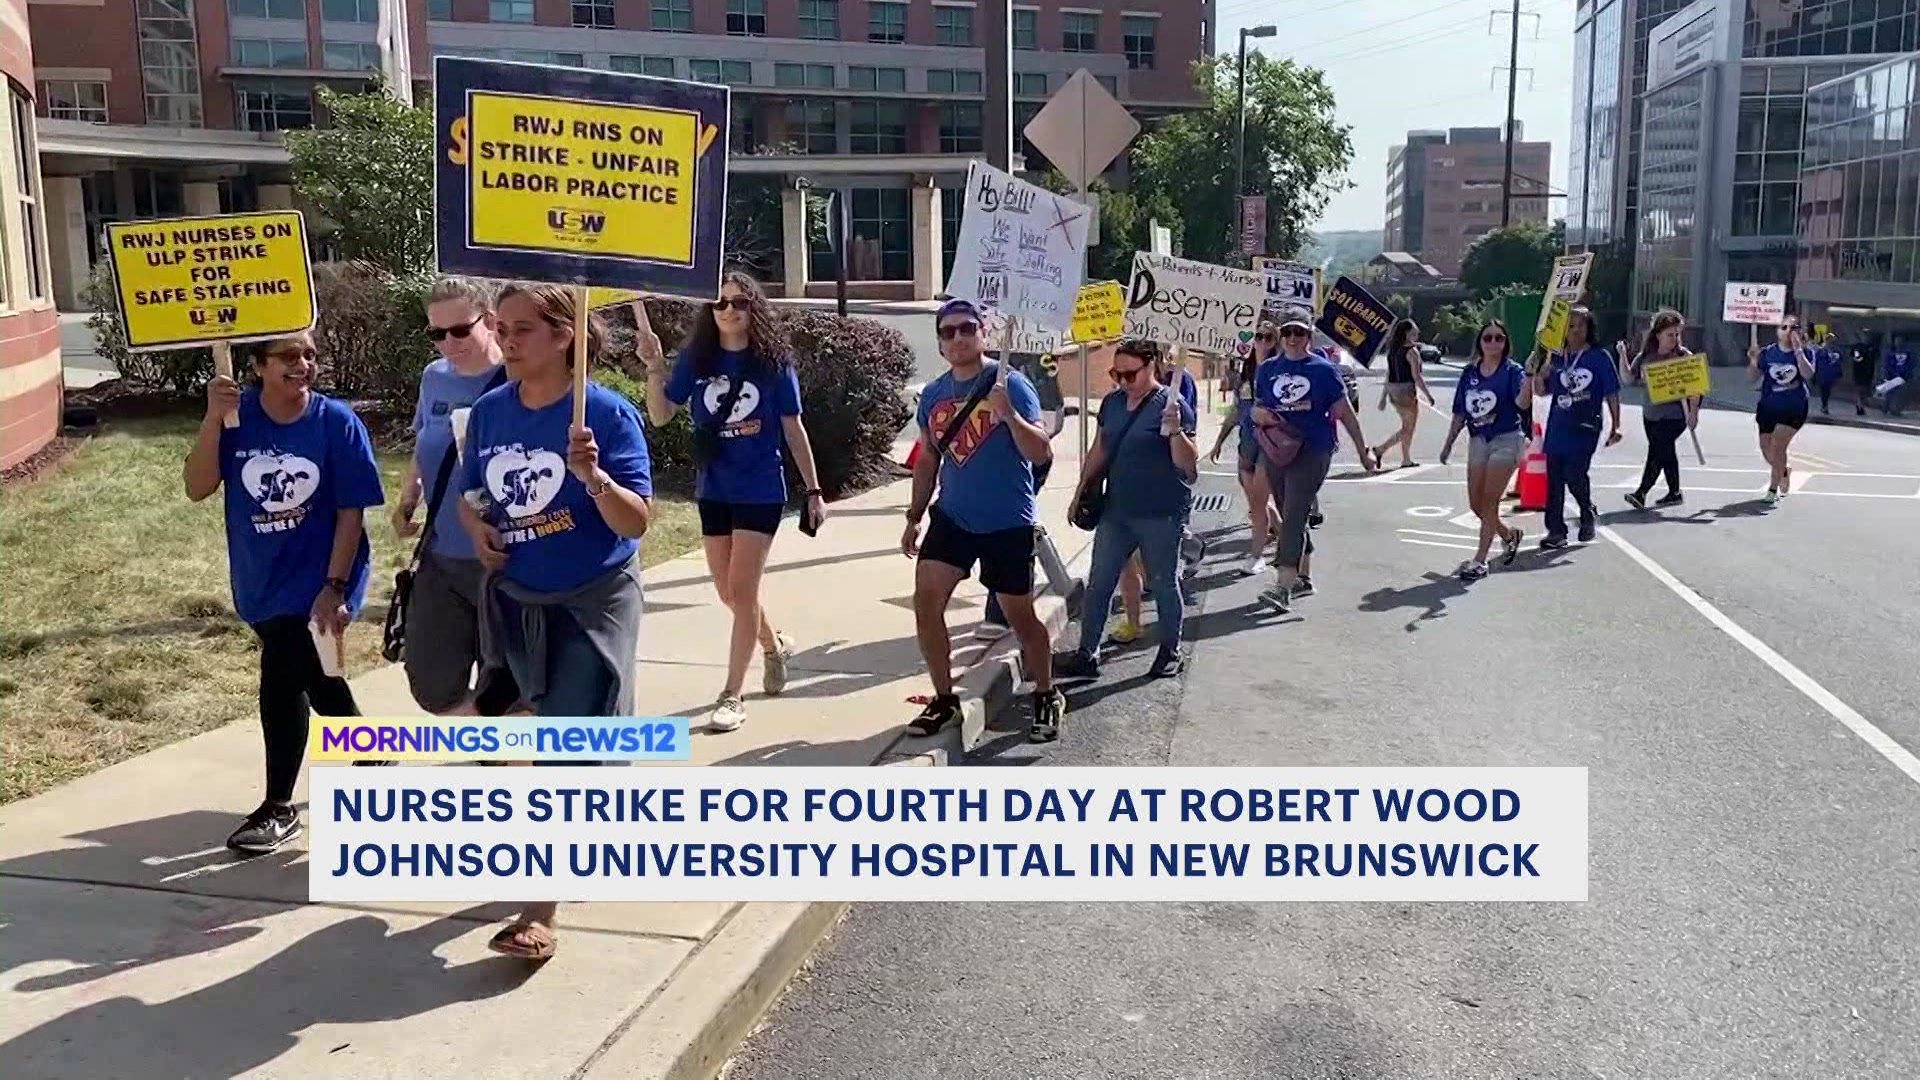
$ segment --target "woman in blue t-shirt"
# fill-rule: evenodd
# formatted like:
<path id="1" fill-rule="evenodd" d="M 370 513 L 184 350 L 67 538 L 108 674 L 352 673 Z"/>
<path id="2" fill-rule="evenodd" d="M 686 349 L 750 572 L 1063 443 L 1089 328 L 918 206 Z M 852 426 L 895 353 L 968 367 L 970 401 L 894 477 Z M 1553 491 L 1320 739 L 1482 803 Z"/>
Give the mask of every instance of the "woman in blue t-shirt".
<path id="1" fill-rule="evenodd" d="M 1790 471 L 1787 454 L 1791 442 L 1808 420 L 1810 401 L 1808 383 L 1816 374 L 1813 357 L 1802 337 L 1797 318 L 1788 315 L 1777 328 L 1777 343 L 1762 348 L 1749 346 L 1748 374 L 1758 382 L 1759 396 L 1755 411 L 1760 451 L 1771 468 L 1767 500 L 1771 505 L 1789 493 Z"/>
<path id="2" fill-rule="evenodd" d="M 383 504 L 381 482 L 367 430 L 348 405 L 312 391 L 318 363 L 312 337 L 304 332 L 257 345 L 252 359 L 258 385 L 243 390 L 233 379 L 218 375 L 208 384 L 208 407 L 183 472 L 188 499 L 198 503 L 222 488 L 231 585 L 236 613 L 258 635 L 261 645 L 258 701 L 266 752 L 265 800 L 226 841 L 229 848 L 255 854 L 273 851 L 300 834 L 303 825 L 291 802 L 307 746 L 312 709 L 329 718 L 360 714 L 339 666 L 341 637 L 363 601 L 368 581 L 369 548 L 364 529 L 364 509 Z"/>
<path id="3" fill-rule="evenodd" d="M 772 696 L 784 691 L 794 644 L 787 635 L 776 632 L 758 598 L 766 562 L 787 501 L 785 454 L 789 449 L 805 488 L 807 520 L 814 529 L 826 514 L 809 439 L 802 420 L 801 393 L 787 339 L 758 281 L 736 270 L 723 276 L 720 299 L 702 306 L 669 376 L 661 343 L 649 325 L 643 304 L 635 302 L 636 348 L 647 365 L 647 405 L 650 422 L 664 427 L 683 404 L 689 407 L 698 467 L 696 490 L 707 564 L 719 598 L 733 613 L 726 679 L 709 718 L 710 731 L 737 730 L 747 719 L 742 697 L 746 671 L 756 640 L 763 650 L 763 691 Z"/>
<path id="4" fill-rule="evenodd" d="M 1452 422 L 1440 453 L 1440 462 L 1445 465 L 1462 430 L 1469 431 L 1468 493 L 1471 510 L 1481 521 L 1476 555 L 1459 570 L 1463 581 L 1486 577 L 1491 544 L 1497 536 L 1503 543 L 1503 565 L 1512 563 L 1519 551 L 1524 531 L 1505 523 L 1500 516 L 1501 500 L 1526 448 L 1523 414 L 1531 407 L 1531 386 L 1523 368 L 1510 357 L 1510 337 L 1503 321 L 1489 318 L 1479 329 L 1474 361 L 1462 370 L 1454 395 Z"/>
<path id="5" fill-rule="evenodd" d="M 460 518 L 487 573 L 481 584 L 480 639 L 489 668 L 504 663 L 538 716 L 628 716 L 634 713 L 635 662 L 641 613 L 640 542 L 651 520 L 651 464 L 640 418 L 630 402 L 593 381 L 586 384 L 583 428 L 573 426 L 576 292 L 559 285 L 516 283 L 501 291 L 496 310 L 496 326 L 509 383 L 483 395 L 472 405 L 460 470 Z M 533 903 L 489 942 L 495 952 L 535 960 L 553 955 L 555 903 Z M 588 359 L 600 355 L 605 334 L 598 316 L 586 316 Z"/>
<path id="6" fill-rule="evenodd" d="M 1546 534 L 1540 542 L 1541 549 L 1552 550 L 1568 546 L 1563 497 L 1571 491 L 1579 509 L 1579 538 L 1582 543 L 1593 541 L 1597 527 L 1597 509 L 1591 497 L 1590 469 L 1592 457 L 1600 447 L 1603 405 L 1607 419 L 1606 445 L 1613 446 L 1621 440 L 1618 374 L 1615 358 L 1598 344 L 1592 312 L 1584 307 L 1572 308 L 1565 332 L 1565 350 L 1552 354 L 1534 377 L 1533 394 L 1551 399 L 1543 446 L 1547 469 Z"/>

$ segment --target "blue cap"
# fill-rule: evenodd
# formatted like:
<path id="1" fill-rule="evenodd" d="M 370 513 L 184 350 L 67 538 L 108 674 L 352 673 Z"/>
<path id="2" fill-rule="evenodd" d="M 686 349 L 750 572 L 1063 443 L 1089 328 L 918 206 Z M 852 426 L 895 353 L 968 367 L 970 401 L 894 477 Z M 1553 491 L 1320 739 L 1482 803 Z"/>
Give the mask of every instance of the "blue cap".
<path id="1" fill-rule="evenodd" d="M 954 298 L 946 301 L 942 304 L 936 313 L 936 326 L 949 315 L 960 314 L 970 315 L 976 320 L 984 323 L 984 317 L 976 305 L 971 301 L 960 298 Z"/>

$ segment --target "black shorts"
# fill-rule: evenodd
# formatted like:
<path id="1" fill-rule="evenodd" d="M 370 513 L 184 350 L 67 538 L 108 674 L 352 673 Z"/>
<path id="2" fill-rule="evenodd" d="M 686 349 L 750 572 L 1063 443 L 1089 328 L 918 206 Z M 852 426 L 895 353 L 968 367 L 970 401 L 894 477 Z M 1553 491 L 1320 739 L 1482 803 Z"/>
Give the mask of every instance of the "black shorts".
<path id="1" fill-rule="evenodd" d="M 1809 414 L 1808 406 L 1803 403 L 1789 408 L 1763 406 L 1757 407 L 1755 415 L 1759 433 L 1763 435 L 1771 434 L 1779 425 L 1796 429 L 1804 428 Z"/>
<path id="2" fill-rule="evenodd" d="M 1031 595 L 1034 577 L 1035 534 L 1032 525 L 984 533 L 970 532 L 960 527 L 935 506 L 930 510 L 928 531 L 920 548 L 920 557 L 956 567 L 969 575 L 977 561 L 980 566 L 979 580 L 990 592 L 1016 596 Z"/>
<path id="3" fill-rule="evenodd" d="M 784 510 L 784 505 L 777 503 L 741 503 L 702 499 L 697 502 L 703 537 L 730 536 L 736 530 L 754 531 L 771 536 L 776 535 Z"/>

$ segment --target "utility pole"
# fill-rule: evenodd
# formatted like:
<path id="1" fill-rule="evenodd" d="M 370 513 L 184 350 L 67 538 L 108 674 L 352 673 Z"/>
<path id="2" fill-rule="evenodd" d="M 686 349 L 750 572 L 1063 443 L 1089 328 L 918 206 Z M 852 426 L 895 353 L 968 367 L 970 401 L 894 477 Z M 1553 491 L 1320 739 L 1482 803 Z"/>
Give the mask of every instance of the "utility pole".
<path id="1" fill-rule="evenodd" d="M 1012 160 L 1019 135 L 1014 126 L 1012 53 L 1013 17 L 1012 0 L 986 0 L 983 27 L 985 60 L 984 69 L 986 108 L 983 126 L 986 163 L 1003 171 L 1012 172 Z"/>
<path id="2" fill-rule="evenodd" d="M 1520 9 L 1519 0 L 1511 0 L 1510 43 L 1506 120 L 1503 135 L 1505 151 L 1502 192 L 1503 193 L 1501 227 L 1505 229 L 1510 226 L 1513 189 L 1514 138 L 1517 79 L 1517 57 Z"/>

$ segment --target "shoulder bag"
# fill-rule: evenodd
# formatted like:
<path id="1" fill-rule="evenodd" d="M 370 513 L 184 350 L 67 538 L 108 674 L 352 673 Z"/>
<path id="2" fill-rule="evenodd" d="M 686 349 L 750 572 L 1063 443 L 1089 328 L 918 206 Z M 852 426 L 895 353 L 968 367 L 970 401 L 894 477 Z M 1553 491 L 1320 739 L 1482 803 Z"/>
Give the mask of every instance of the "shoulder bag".
<path id="1" fill-rule="evenodd" d="M 1108 485 L 1111 463 L 1128 434 L 1141 415 L 1153 408 L 1154 398 L 1148 398 L 1134 409 L 1106 454 L 1101 468 L 1083 483 L 1070 510 L 1070 523 L 1085 532 L 1095 530 L 1103 514 L 1109 498 Z M 1160 393 L 1175 393 L 1173 389 L 1163 387 Z"/>
<path id="2" fill-rule="evenodd" d="M 745 383 L 744 372 L 729 378 L 729 389 L 722 398 L 708 425 L 693 424 L 690 450 L 696 466 L 704 468 L 717 458 L 721 445 L 720 431 L 725 425 L 740 397 Z"/>
<path id="3" fill-rule="evenodd" d="M 998 377 L 997 365 L 984 365 L 981 375 L 976 377 L 976 385 L 938 440 L 936 447 L 936 459 L 944 457 L 954 440 L 969 421 L 972 413 L 992 389 Z"/>

